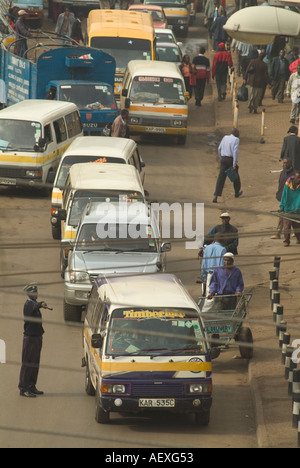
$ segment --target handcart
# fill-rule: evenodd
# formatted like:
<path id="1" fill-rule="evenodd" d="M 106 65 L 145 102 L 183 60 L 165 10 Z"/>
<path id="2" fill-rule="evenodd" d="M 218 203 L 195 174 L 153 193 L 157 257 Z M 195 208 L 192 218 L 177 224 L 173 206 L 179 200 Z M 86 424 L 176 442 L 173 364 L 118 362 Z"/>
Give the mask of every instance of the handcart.
<path id="1" fill-rule="evenodd" d="M 250 328 L 243 326 L 243 322 L 247 314 L 247 307 L 252 297 L 252 293 L 245 293 L 241 296 L 213 296 L 213 305 L 208 312 L 203 312 L 206 297 L 200 297 L 198 304 L 200 308 L 202 318 L 204 322 L 205 328 L 213 348 L 218 350 L 218 356 L 223 348 L 229 348 L 229 344 L 232 339 L 238 342 L 240 354 L 242 358 L 249 359 L 253 358 L 253 337 Z M 236 306 L 234 309 L 225 307 L 236 298 Z"/>

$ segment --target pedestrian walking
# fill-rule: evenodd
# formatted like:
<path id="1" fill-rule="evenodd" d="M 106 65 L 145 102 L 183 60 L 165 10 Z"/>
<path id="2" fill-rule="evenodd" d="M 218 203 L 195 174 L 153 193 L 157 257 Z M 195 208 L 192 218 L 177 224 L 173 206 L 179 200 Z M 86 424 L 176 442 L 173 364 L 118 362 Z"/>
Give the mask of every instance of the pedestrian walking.
<path id="1" fill-rule="evenodd" d="M 291 97 L 292 104 L 290 114 L 290 123 L 294 124 L 299 121 L 299 116 L 300 94 L 300 62 L 297 66 L 297 68 L 296 72 L 292 73 L 289 78 L 287 85 L 286 92 L 287 97 Z"/>
<path id="2" fill-rule="evenodd" d="M 245 80 L 245 76 L 246 70 L 251 60 L 256 58 L 258 57 L 258 53 L 256 48 L 251 44 L 245 43 L 240 41 L 237 46 L 238 56 L 238 63 L 243 77 Z"/>
<path id="3" fill-rule="evenodd" d="M 293 228 L 295 235 L 296 239 L 297 239 L 296 243 L 300 245 L 300 230 L 299 228 L 300 224 L 292 219 L 294 214 L 300 214 L 300 172 L 295 172 L 295 175 L 291 177 L 286 181 L 283 192 L 280 205 L 280 210 L 288 217 L 284 217 L 283 220 L 284 246 L 287 247 L 290 245 L 291 229 Z"/>
<path id="4" fill-rule="evenodd" d="M 282 196 L 284 188 L 286 182 L 291 176 L 295 175 L 295 171 L 293 167 L 292 163 L 290 159 L 283 159 L 283 169 L 280 174 L 278 184 L 278 189 L 276 193 L 276 198 L 279 203 L 281 203 Z M 283 228 L 283 218 L 279 216 L 279 219 L 277 227 L 276 234 L 272 235 L 270 239 L 280 239 L 281 237 L 282 232 Z"/>
<path id="5" fill-rule="evenodd" d="M 296 171 L 300 171 L 300 138 L 298 135 L 298 128 L 294 125 L 289 128 L 288 132 L 288 136 L 284 136 L 281 152 L 280 159 L 283 160 L 287 159 L 291 160 L 293 166 Z"/>
<path id="6" fill-rule="evenodd" d="M 284 103 L 284 95 L 285 87 L 290 75 L 289 67 L 289 63 L 285 56 L 285 50 L 282 49 L 279 54 L 279 56 L 275 57 L 271 60 L 270 67 L 271 88 L 271 92 L 272 100 L 278 99 L 278 103 Z"/>
<path id="7" fill-rule="evenodd" d="M 206 84 L 208 84 L 210 80 L 210 62 L 208 58 L 204 55 L 206 51 L 204 46 L 200 46 L 199 50 L 199 54 L 193 58 L 192 64 L 193 68 L 192 81 L 194 87 L 195 99 L 195 104 L 200 107 L 204 96 Z"/>
<path id="8" fill-rule="evenodd" d="M 226 179 L 227 175 L 226 171 L 231 170 L 235 180 L 233 182 L 236 199 L 241 196 L 243 192 L 241 190 L 241 183 L 239 173 L 238 159 L 239 155 L 239 145 L 240 141 L 239 136 L 240 134 L 238 129 L 234 128 L 230 135 L 224 136 L 218 148 L 218 154 L 220 161 L 220 169 L 213 200 L 214 203 L 217 203 L 217 200 L 222 194 Z"/>
<path id="9" fill-rule="evenodd" d="M 71 33 L 71 38 L 78 43 L 82 42 L 83 43 L 84 43 L 84 39 L 82 29 L 82 23 L 84 19 L 85 18 L 83 13 L 79 13 L 78 16 L 78 17 L 73 23 Z"/>
<path id="10" fill-rule="evenodd" d="M 242 296 L 244 289 L 244 283 L 242 274 L 239 268 L 234 266 L 234 256 L 231 252 L 224 255 L 224 267 L 217 268 L 213 273 L 209 287 L 209 292 L 208 299 L 212 299 L 216 296 L 228 296 L 226 297 L 215 297 L 215 306 L 220 310 L 235 310 L 237 303 L 237 297 Z"/>
<path id="11" fill-rule="evenodd" d="M 229 68 L 233 68 L 233 63 L 231 53 L 225 50 L 225 43 L 219 43 L 218 47 L 218 51 L 215 53 L 213 61 L 212 70 L 212 79 L 216 78 L 216 83 L 218 94 L 218 101 L 223 101 L 226 97 L 227 81 Z"/>
<path id="12" fill-rule="evenodd" d="M 128 110 L 124 109 L 122 109 L 120 114 L 114 121 L 111 128 L 111 136 L 114 137 L 119 137 L 128 138 L 129 136 L 129 132 L 127 123 L 128 121 L 129 114 Z"/>
<path id="13" fill-rule="evenodd" d="M 298 60 L 299 56 L 298 46 L 294 46 L 286 55 L 286 59 L 288 60 L 289 64 L 290 65 L 297 60 Z"/>
<path id="14" fill-rule="evenodd" d="M 191 81 L 193 73 L 193 70 L 189 55 L 185 54 L 179 67 L 184 79 L 186 89 L 187 93 L 188 91 L 191 99 L 192 96 L 192 90 Z"/>
<path id="15" fill-rule="evenodd" d="M 18 15 L 18 19 L 15 25 L 16 36 L 15 49 L 15 54 L 21 57 L 23 57 L 28 48 L 27 43 L 27 38 L 31 38 L 32 36 L 25 21 L 25 18 L 27 14 L 25 10 L 19 10 Z"/>
<path id="16" fill-rule="evenodd" d="M 271 86 L 271 81 L 268 73 L 268 69 L 267 64 L 263 61 L 267 52 L 263 49 L 259 54 L 258 58 L 251 60 L 246 70 L 245 75 L 243 82 L 249 86 L 249 90 L 248 107 L 250 113 L 257 114 L 258 108 L 261 104 L 264 93 L 267 85 Z"/>
<path id="17" fill-rule="evenodd" d="M 226 249 L 226 251 L 235 254 L 233 255 L 238 255 L 238 243 L 239 245 L 238 229 L 230 223 L 231 218 L 228 212 L 223 212 L 220 217 L 222 223 L 214 226 L 212 230 L 205 236 L 204 241 L 204 245 L 209 245 L 217 234 L 221 236 L 220 239 L 222 244 Z"/>
<path id="18" fill-rule="evenodd" d="M 226 11 L 222 11 L 221 15 L 216 18 L 214 22 L 214 30 L 213 34 L 214 44 L 214 50 L 217 50 L 218 44 L 224 42 L 222 43 L 226 43 L 228 39 L 228 35 L 224 29 L 225 28 L 223 28 L 227 21 Z"/>
<path id="19" fill-rule="evenodd" d="M 59 15 L 56 26 L 55 33 L 65 37 L 64 42 L 68 41 L 68 40 L 71 36 L 73 23 L 75 22 L 75 17 L 74 13 L 70 12 L 70 8 L 66 7 L 64 12 Z"/>
<path id="20" fill-rule="evenodd" d="M 207 28 L 209 33 L 209 37 L 212 38 L 213 36 L 213 28 L 212 26 L 215 19 L 219 16 L 221 16 L 222 12 L 224 11 L 224 7 L 221 5 L 219 0 L 207 0 L 205 7 L 204 13 L 204 17 Z"/>
<path id="21" fill-rule="evenodd" d="M 23 347 L 22 354 L 22 365 L 20 373 L 19 385 L 20 395 L 29 398 L 34 398 L 38 395 L 43 395 L 42 391 L 37 390 L 36 386 L 39 372 L 40 361 L 43 339 L 44 330 L 41 322 L 42 320 L 40 309 L 49 309 L 45 301 L 37 302 L 38 294 L 38 287 L 34 284 L 30 284 L 25 287 L 24 290 L 28 296 L 27 302 L 26 300 L 23 313 L 25 318 L 24 329 Z"/>

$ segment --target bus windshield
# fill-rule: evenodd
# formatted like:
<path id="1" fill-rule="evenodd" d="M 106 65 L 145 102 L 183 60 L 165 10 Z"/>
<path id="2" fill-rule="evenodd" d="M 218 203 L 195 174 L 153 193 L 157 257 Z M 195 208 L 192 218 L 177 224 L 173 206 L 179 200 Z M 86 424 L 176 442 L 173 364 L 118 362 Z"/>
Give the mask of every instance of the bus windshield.
<path id="1" fill-rule="evenodd" d="M 107 345 L 106 354 L 111 356 L 132 354 L 139 355 L 172 354 L 204 354 L 206 350 L 205 341 L 197 312 L 196 310 L 175 309 L 131 308 L 124 309 L 118 309 L 112 312 L 107 340 Z"/>
<path id="2" fill-rule="evenodd" d="M 151 236 L 151 226 L 146 224 L 140 224 L 137 226 L 136 233 L 137 237 L 131 237 L 132 226 L 128 224 L 110 223 L 101 223 L 101 221 L 96 224 L 90 223 L 82 225 L 77 239 L 76 246 L 76 251 L 83 251 L 87 252 L 92 251 L 106 251 L 129 252 L 157 252 L 156 244 L 154 240 Z"/>
<path id="3" fill-rule="evenodd" d="M 80 110 L 99 110 L 97 111 L 116 109 L 116 105 L 113 91 L 111 86 L 103 84 L 95 85 L 97 84 L 75 84 L 71 85 L 62 85 L 59 90 L 59 95 L 58 99 L 61 101 L 74 102 Z"/>
<path id="4" fill-rule="evenodd" d="M 22 150 L 32 152 L 34 152 L 34 147 L 42 136 L 42 126 L 40 123 L 36 122 L 22 120 L 18 120 L 0 119 L 0 150 L 4 151 L 7 150 L 13 150 L 18 151 Z"/>
<path id="5" fill-rule="evenodd" d="M 73 199 L 70 213 L 69 217 L 68 224 L 75 227 L 79 224 L 83 212 L 88 203 L 91 202 L 103 203 L 108 202 L 134 202 L 138 201 L 143 202 L 144 200 L 143 195 L 138 192 L 128 192 L 116 190 L 97 190 L 93 191 L 85 190 L 78 190 L 75 194 Z"/>
<path id="6" fill-rule="evenodd" d="M 91 47 L 98 48 L 114 57 L 116 61 L 116 72 L 124 72 L 127 65 L 131 60 L 151 60 L 151 41 L 144 39 L 137 39 L 117 37 L 93 37 L 91 40 Z"/>
<path id="7" fill-rule="evenodd" d="M 183 81 L 179 79 L 175 78 L 144 76 L 139 76 L 134 79 L 130 94 L 130 100 L 134 102 L 140 101 L 145 102 L 163 103 L 184 104 L 185 102 Z"/>

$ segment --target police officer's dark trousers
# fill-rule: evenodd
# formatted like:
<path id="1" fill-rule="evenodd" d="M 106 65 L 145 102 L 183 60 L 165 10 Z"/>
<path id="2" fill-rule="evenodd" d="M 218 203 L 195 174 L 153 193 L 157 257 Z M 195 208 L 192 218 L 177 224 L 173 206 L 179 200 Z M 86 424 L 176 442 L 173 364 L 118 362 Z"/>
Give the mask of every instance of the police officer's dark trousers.
<path id="1" fill-rule="evenodd" d="M 28 336 L 24 335 L 23 343 L 22 360 L 22 365 L 20 373 L 19 388 L 21 392 L 29 391 L 35 388 L 36 386 L 39 371 L 40 359 L 43 341 L 43 336 Z"/>

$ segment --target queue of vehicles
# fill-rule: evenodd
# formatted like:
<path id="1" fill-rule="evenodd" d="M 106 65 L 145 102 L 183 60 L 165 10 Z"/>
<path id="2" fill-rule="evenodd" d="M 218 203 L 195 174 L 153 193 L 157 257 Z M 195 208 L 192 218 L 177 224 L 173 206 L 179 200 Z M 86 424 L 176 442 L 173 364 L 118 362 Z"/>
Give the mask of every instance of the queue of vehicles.
<path id="1" fill-rule="evenodd" d="M 148 194 L 144 188 L 144 166 L 136 144 L 131 140 L 94 136 L 83 136 L 83 127 L 78 108 L 74 103 L 41 99 L 26 100 L 10 106 L 0 113 L 0 185 L 28 185 L 46 189 L 54 183 L 52 196 L 51 223 L 53 238 L 61 237 L 61 269 L 64 280 L 64 317 L 67 322 L 80 322 L 84 310 L 84 363 L 86 367 L 86 392 L 96 398 L 96 420 L 103 424 L 108 423 L 111 412 L 141 412 L 145 410 L 162 409 L 170 411 L 194 413 L 196 424 L 205 425 L 209 423 L 212 400 L 212 356 L 199 308 L 178 279 L 165 273 L 166 254 L 171 248 L 170 244 L 162 242 L 158 219 L 152 217 Z M 151 39 L 136 38 L 131 45 L 125 35 L 111 42 L 109 34 L 100 40 L 91 21 L 88 27 L 90 46 L 99 48 L 109 44 L 109 50 L 116 59 L 116 73 L 120 72 L 126 49 L 135 44 L 143 59 L 126 62 L 120 95 L 125 107 L 130 108 L 130 131 L 140 133 L 161 133 L 176 135 L 180 144 L 185 142 L 187 131 L 187 97 L 182 77 L 174 64 L 155 61 L 155 37 L 153 25 Z M 137 100 L 134 87 L 144 84 L 147 88 Z M 131 29 L 138 29 L 133 19 L 137 12 L 130 12 Z M 72 63 L 72 57 L 65 55 L 66 63 Z M 83 59 L 76 56 L 74 66 Z M 51 79 L 48 92 L 56 81 Z M 111 17 L 111 12 L 104 12 L 106 18 Z M 109 53 L 106 58 L 112 63 Z"/>

